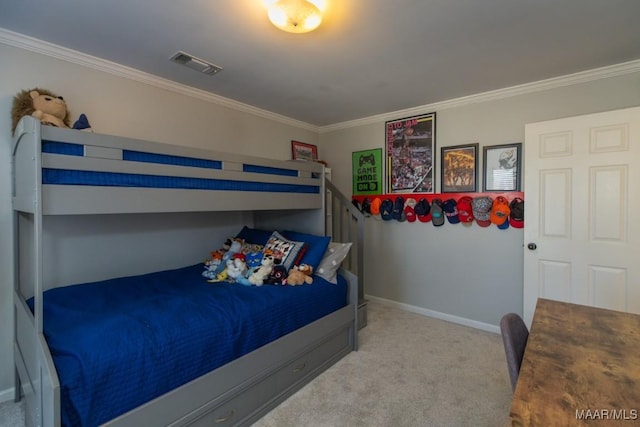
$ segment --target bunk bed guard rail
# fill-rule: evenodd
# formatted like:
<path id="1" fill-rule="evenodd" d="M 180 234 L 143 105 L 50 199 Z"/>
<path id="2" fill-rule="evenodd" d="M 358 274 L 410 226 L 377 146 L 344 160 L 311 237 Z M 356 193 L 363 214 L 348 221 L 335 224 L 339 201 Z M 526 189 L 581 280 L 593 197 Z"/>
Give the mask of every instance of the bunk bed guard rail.
<path id="1" fill-rule="evenodd" d="M 352 242 L 352 246 L 348 256 L 343 262 L 343 267 L 352 272 L 358 277 L 358 328 L 364 328 L 367 323 L 367 317 L 365 293 L 364 244 L 364 216 L 338 188 L 330 180 L 325 179 L 326 210 L 325 227 L 326 235 L 331 236 L 333 242 Z"/>
<path id="2" fill-rule="evenodd" d="M 14 207 L 18 210 L 32 213 L 41 208 L 43 215 L 170 212 L 312 209 L 322 209 L 322 165 L 314 162 L 286 162 L 275 160 L 105 135 L 40 125 L 39 121 L 31 117 L 25 117 L 19 123 L 15 136 L 13 149 L 15 170 L 14 193 Z M 42 192 L 34 201 L 33 192 L 42 185 Z M 33 206 L 39 202 L 41 207 Z"/>

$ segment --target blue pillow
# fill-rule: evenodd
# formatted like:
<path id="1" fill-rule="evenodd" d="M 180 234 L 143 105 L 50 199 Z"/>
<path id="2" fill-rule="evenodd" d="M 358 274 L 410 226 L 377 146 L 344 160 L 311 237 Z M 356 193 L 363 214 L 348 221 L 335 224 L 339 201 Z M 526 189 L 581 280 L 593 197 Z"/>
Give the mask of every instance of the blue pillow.
<path id="1" fill-rule="evenodd" d="M 300 262 L 312 266 L 314 271 L 315 272 L 322 259 L 324 254 L 326 251 L 331 240 L 331 236 L 320 236 L 287 230 L 282 232 L 282 235 L 286 238 L 291 240 L 305 242 L 307 246 L 306 250 Z"/>
<path id="2" fill-rule="evenodd" d="M 244 226 L 242 230 L 238 233 L 236 237 L 243 239 L 246 243 L 258 244 L 263 246 L 267 243 L 273 232 L 273 230 L 263 230 L 259 229 L 251 228 Z"/>

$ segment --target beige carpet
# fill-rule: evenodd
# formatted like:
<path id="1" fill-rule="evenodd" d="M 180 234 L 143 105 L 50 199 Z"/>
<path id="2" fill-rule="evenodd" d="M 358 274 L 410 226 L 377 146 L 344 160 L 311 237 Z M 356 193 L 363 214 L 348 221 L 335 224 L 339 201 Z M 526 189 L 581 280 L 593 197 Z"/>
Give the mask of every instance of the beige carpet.
<path id="1" fill-rule="evenodd" d="M 370 303 L 368 307 L 368 326 L 360 331 L 360 350 L 351 353 L 260 420 L 252 427 L 340 427 L 363 426 L 478 427 L 500 427 L 507 424 L 511 393 L 501 338 L 497 335 L 411 313 L 377 303 Z M 6 402 L 0 405 L 0 427 L 24 427 L 23 405 Z"/>
<path id="2" fill-rule="evenodd" d="M 404 311 L 378 303 L 369 303 L 368 326 L 360 331 L 360 350 L 351 353 L 256 423 L 254 427 L 333 426 L 449 426 L 498 427 L 507 425 L 511 393 L 501 336 Z"/>
<path id="3" fill-rule="evenodd" d="M 15 403 L 11 400 L 1 403 L 0 404 L 0 427 L 25 427 L 24 403 Z"/>

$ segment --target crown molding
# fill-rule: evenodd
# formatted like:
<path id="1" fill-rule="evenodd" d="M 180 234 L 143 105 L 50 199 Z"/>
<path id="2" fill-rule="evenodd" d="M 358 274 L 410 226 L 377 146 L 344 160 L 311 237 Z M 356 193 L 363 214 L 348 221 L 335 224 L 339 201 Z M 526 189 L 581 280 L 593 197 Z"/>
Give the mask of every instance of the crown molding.
<path id="1" fill-rule="evenodd" d="M 472 95 L 396 111 L 320 127 L 319 132 L 323 133 L 392 120 L 402 117 L 409 117 L 431 111 L 437 111 L 459 107 L 472 104 L 485 102 L 567 86 L 634 73 L 640 72 L 640 59 L 627 62 L 548 79 L 476 94 Z"/>
<path id="2" fill-rule="evenodd" d="M 393 120 L 399 117 L 406 117 L 422 114 L 426 111 L 437 111 L 490 101 L 608 78 L 633 73 L 640 72 L 640 60 L 636 60 L 562 76 L 443 101 L 414 107 L 325 126 L 317 126 L 268 111 L 205 91 L 181 84 L 129 67 L 79 52 L 24 35 L 0 28 L 0 42 L 12 46 L 76 64 L 160 88 L 277 122 L 318 133 L 325 133 L 365 125 Z"/>
<path id="3" fill-rule="evenodd" d="M 15 47 L 72 63 L 163 89 L 225 107 L 288 125 L 319 133 L 319 127 L 227 98 L 202 90 L 178 83 L 129 67 L 63 47 L 41 40 L 0 28 L 0 43 Z"/>

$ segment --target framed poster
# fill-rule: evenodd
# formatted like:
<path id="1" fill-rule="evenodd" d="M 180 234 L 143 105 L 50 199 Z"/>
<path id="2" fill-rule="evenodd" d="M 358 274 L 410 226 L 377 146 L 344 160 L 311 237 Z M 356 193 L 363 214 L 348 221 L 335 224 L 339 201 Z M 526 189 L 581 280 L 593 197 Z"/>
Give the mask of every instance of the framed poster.
<path id="1" fill-rule="evenodd" d="M 352 155 L 353 186 L 353 195 L 370 195 L 382 193 L 382 171 L 383 167 L 382 160 L 382 148 L 353 152 Z"/>
<path id="2" fill-rule="evenodd" d="M 441 147 L 441 192 L 477 192 L 477 168 L 479 143 L 446 147 Z"/>
<path id="3" fill-rule="evenodd" d="M 434 157 L 436 128 L 435 124 L 436 112 L 387 122 L 385 126 L 387 181 L 386 193 L 434 193 Z"/>
<path id="4" fill-rule="evenodd" d="M 292 148 L 292 159 L 297 160 L 307 160 L 318 161 L 317 145 L 314 145 L 292 140 L 291 142 Z"/>
<path id="5" fill-rule="evenodd" d="M 483 187 L 483 191 L 520 191 L 521 183 L 521 157 L 522 143 L 516 143 L 512 144 L 498 145 L 484 147 L 483 152 L 483 176 L 484 174 Z"/>

